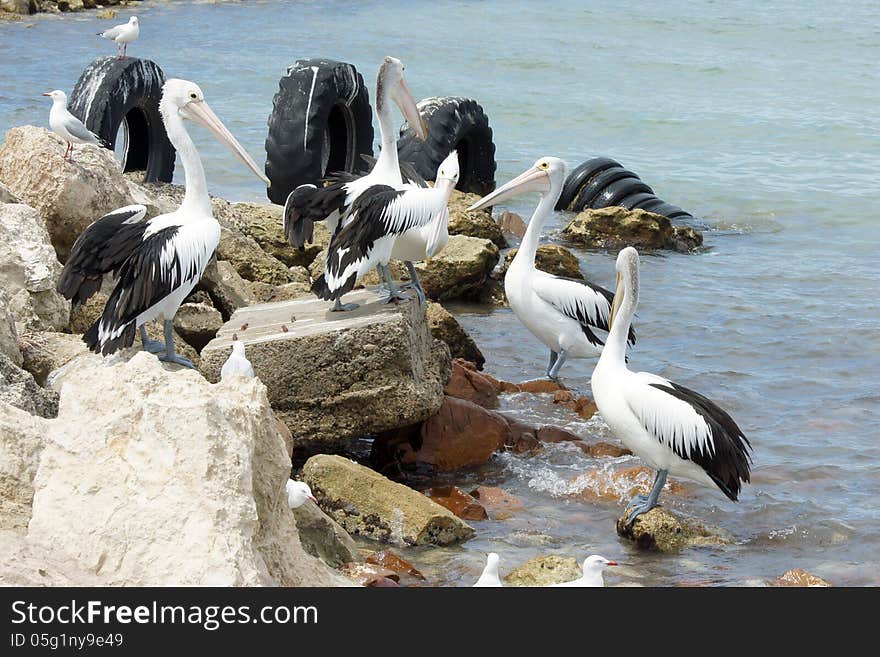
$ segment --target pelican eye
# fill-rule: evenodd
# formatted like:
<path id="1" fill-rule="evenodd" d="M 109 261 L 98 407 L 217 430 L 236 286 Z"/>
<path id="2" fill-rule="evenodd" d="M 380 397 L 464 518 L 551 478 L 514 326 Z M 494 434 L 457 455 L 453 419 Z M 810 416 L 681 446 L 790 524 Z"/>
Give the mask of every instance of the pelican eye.
<path id="1" fill-rule="evenodd" d="M 541 162 L 543 163 L 540 163 L 539 168 L 546 170 L 549 168 L 549 163 L 545 162 Z"/>
<path id="2" fill-rule="evenodd" d="M 197 100 L 198 98 L 198 97 L 197 93 L 193 92 L 191 93 L 190 94 L 190 98 L 193 100 Z"/>

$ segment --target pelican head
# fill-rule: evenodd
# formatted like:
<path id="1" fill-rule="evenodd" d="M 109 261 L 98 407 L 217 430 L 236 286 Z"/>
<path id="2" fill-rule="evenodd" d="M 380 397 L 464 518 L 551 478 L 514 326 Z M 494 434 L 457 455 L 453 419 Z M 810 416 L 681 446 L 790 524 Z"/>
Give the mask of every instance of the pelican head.
<path id="1" fill-rule="evenodd" d="M 235 138 L 223 124 L 206 102 L 202 90 L 195 82 L 179 79 L 169 79 L 164 84 L 162 90 L 162 98 L 160 102 L 160 110 L 168 128 L 167 119 L 175 114 L 180 117 L 205 127 L 226 147 L 268 185 L 270 182 L 261 169 Z"/>
<path id="2" fill-rule="evenodd" d="M 544 195 L 552 193 L 558 195 L 561 191 L 567 175 L 567 167 L 564 161 L 558 158 L 548 156 L 537 160 L 533 166 L 515 178 L 493 192 L 485 196 L 468 208 L 468 212 L 492 206 L 504 200 L 530 192 L 538 192 Z"/>
<path id="3" fill-rule="evenodd" d="M 317 500 L 313 495 L 309 487 L 305 482 L 288 480 L 286 484 L 286 491 L 288 499 L 288 504 L 291 509 L 299 508 L 308 498 L 317 504 Z"/>
<path id="4" fill-rule="evenodd" d="M 441 190 L 445 196 L 443 208 L 434 218 L 429 236 L 426 245 L 426 254 L 428 258 L 432 257 L 446 245 L 448 238 L 448 210 L 447 206 L 449 198 L 459 179 L 459 163 L 457 151 L 453 150 L 441 163 L 438 168 L 435 180 L 435 189 Z"/>
<path id="5" fill-rule="evenodd" d="M 631 296 L 630 303 L 637 304 L 638 300 L 639 276 L 639 255 L 634 247 L 626 247 L 619 252 L 616 262 L 616 270 L 617 274 L 614 298 L 610 312 L 608 326 L 610 330 L 621 306 L 627 294 Z"/>
<path id="6" fill-rule="evenodd" d="M 408 87 L 404 75 L 405 67 L 399 59 L 386 55 L 379 71 L 377 81 L 377 110 L 381 111 L 381 107 L 388 98 L 392 99 L 399 108 L 407 123 L 413 130 L 419 139 L 424 140 L 427 135 L 427 128 Z"/>
<path id="7" fill-rule="evenodd" d="M 53 102 L 58 103 L 63 103 L 66 107 L 67 101 L 67 96 L 65 92 L 61 90 L 55 90 L 43 93 L 42 95 L 52 98 Z"/>

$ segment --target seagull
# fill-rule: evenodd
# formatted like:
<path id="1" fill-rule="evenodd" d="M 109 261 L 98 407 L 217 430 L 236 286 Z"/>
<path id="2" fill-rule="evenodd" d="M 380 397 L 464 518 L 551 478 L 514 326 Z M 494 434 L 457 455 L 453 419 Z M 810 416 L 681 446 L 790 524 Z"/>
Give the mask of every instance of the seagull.
<path id="1" fill-rule="evenodd" d="M 603 570 L 609 566 L 618 566 L 617 562 L 609 560 L 599 555 L 591 555 L 583 561 L 583 577 L 567 582 L 548 585 L 551 587 L 604 587 Z"/>
<path id="2" fill-rule="evenodd" d="M 638 304 L 639 288 L 639 263 L 637 250 L 627 246 L 619 254 L 616 261 L 617 278 L 616 291 L 609 321 L 610 331 L 604 348 L 592 375 L 591 387 L 599 413 L 615 435 L 631 450 L 658 472 L 649 496 L 637 495 L 627 507 L 633 509 L 627 518 L 627 525 L 657 505 L 657 500 L 669 473 L 710 485 L 716 485 L 731 501 L 736 501 L 743 482 L 750 480 L 750 443 L 733 419 L 720 407 L 699 393 L 649 372 L 630 372 L 625 361 L 626 336 Z"/>
<path id="3" fill-rule="evenodd" d="M 336 300 L 353 288 L 357 281 L 375 267 L 384 272 L 390 293 L 382 302 L 407 300 L 395 284 L 388 265 L 396 239 L 403 235 L 409 235 L 413 243 L 419 243 L 425 257 L 434 257 L 448 242 L 448 202 L 459 176 L 457 153 L 453 151 L 439 166 L 434 187 L 398 189 L 385 185 L 375 185 L 362 193 L 354 202 L 349 211 L 350 221 L 331 238 L 324 274 L 313 283 L 312 290 L 319 298 Z M 416 277 L 412 282 L 421 302 L 425 304 L 425 295 Z"/>
<path id="4" fill-rule="evenodd" d="M 304 482 L 289 479 L 286 483 L 286 489 L 288 504 L 291 509 L 296 509 L 303 505 L 308 498 L 317 505 L 317 500 L 313 495 L 309 486 Z"/>
<path id="5" fill-rule="evenodd" d="M 127 45 L 137 39 L 139 35 L 139 22 L 137 16 L 132 16 L 127 23 L 121 24 L 99 33 L 97 35 L 109 40 L 113 40 L 117 46 L 117 58 L 123 58 L 127 56 Z"/>
<path id="6" fill-rule="evenodd" d="M 311 184 L 301 185 L 292 191 L 285 202 L 283 217 L 284 231 L 290 244 L 301 249 L 313 240 L 313 225 L 315 221 L 325 221 L 332 237 L 354 201 L 366 190 L 377 184 L 387 185 L 399 190 L 405 185 L 398 159 L 396 136 L 391 105 L 392 101 L 397 105 L 406 120 L 419 138 L 424 140 L 427 133 L 425 123 L 410 92 L 404 76 L 405 67 L 399 59 L 389 56 L 384 59 L 377 76 L 375 108 L 379 123 L 381 144 L 379 156 L 370 172 L 363 176 L 342 172 L 332 174 L 324 180 L 331 184 L 321 187 Z M 332 311 L 344 311 L 356 309 L 358 304 L 342 304 L 338 297 Z M 426 186 L 425 182 L 411 173 L 411 166 L 407 171 L 409 185 Z"/>
<path id="7" fill-rule="evenodd" d="M 499 575 L 498 569 L 499 563 L 499 557 L 497 553 L 492 552 L 487 554 L 487 559 L 486 564 L 479 578 L 473 587 L 504 587 Z"/>
<path id="8" fill-rule="evenodd" d="M 560 196 L 567 174 L 567 167 L 563 160 L 553 157 L 545 157 L 536 161 L 531 168 L 472 205 L 468 211 L 489 207 L 503 200 L 529 192 L 539 192 L 542 197 L 531 218 L 519 249 L 505 275 L 505 292 L 510 306 L 518 318 L 535 337 L 551 350 L 547 374 L 551 380 L 557 380 L 560 369 L 568 358 L 585 358 L 597 355 L 602 349 L 603 339 L 595 333 L 608 331 L 608 320 L 613 296 L 611 292 L 599 286 L 546 273 L 535 267 L 535 257 L 542 229 Z M 631 329 L 628 334 L 629 344 L 635 343 L 635 334 Z"/>
<path id="9" fill-rule="evenodd" d="M 63 90 L 53 90 L 42 95 L 52 98 L 53 103 L 49 116 L 49 124 L 52 131 L 67 142 L 67 147 L 64 154 L 64 160 L 72 159 L 73 144 L 88 144 L 104 146 L 99 137 L 87 129 L 83 123 L 67 109 L 67 96 Z"/>
<path id="10" fill-rule="evenodd" d="M 234 375 L 243 376 L 249 379 L 255 378 L 255 374 L 252 365 L 245 355 L 245 347 L 243 342 L 233 335 L 232 350 L 229 356 L 221 368 L 220 376 L 222 381 Z"/>
<path id="11" fill-rule="evenodd" d="M 176 211 L 144 221 L 146 206 L 130 205 L 113 211 L 90 224 L 75 242 L 57 285 L 57 290 L 77 308 L 101 288 L 104 275 L 112 271 L 118 279 L 101 316 L 82 337 L 92 352 L 107 355 L 132 345 L 138 330 L 145 350 L 157 354 L 160 360 L 193 368 L 192 362 L 175 353 L 172 320 L 182 302 L 196 285 L 219 243 L 221 227 L 214 217 L 201 159 L 185 127 L 185 120 L 202 125 L 265 182 L 269 182 L 258 166 L 205 102 L 204 94 L 196 83 L 179 79 L 170 79 L 164 83 L 159 107 L 166 131 L 181 160 L 185 173 L 186 190 L 182 204 Z M 164 343 L 148 339 L 144 325 L 160 316 L 164 318 Z"/>

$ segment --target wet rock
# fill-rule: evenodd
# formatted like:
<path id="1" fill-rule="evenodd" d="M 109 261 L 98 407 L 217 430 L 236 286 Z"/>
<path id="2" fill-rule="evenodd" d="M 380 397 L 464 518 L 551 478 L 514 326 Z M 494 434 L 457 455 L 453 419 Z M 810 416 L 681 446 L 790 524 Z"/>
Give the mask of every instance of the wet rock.
<path id="1" fill-rule="evenodd" d="M 204 303 L 183 303 L 175 315 L 173 323 L 176 331 L 185 341 L 199 352 L 212 339 L 223 324 L 222 314 L 212 306 Z"/>
<path id="2" fill-rule="evenodd" d="M 75 240 L 89 224 L 108 212 L 133 202 L 127 180 L 123 177 L 113 153 L 101 147 L 89 145 L 76 145 L 72 161 L 63 161 L 63 155 L 66 144 L 62 139 L 44 128 L 32 126 L 10 128 L 0 148 L 0 180 L 24 203 L 36 209 L 44 221 L 59 258 L 65 261 Z"/>
<path id="3" fill-rule="evenodd" d="M 605 208 L 585 210 L 572 219 L 563 230 L 563 234 L 571 240 L 589 247 L 616 250 L 630 245 L 640 249 L 659 249 L 686 250 L 685 245 L 691 240 L 696 240 L 698 235 L 701 243 L 702 237 L 695 229 L 681 230 L 678 235 L 667 217 L 639 209 L 631 210 L 615 206 Z"/>
<path id="4" fill-rule="evenodd" d="M 465 520 L 483 520 L 488 519 L 488 514 L 485 508 L 473 497 L 455 486 L 443 486 L 427 489 L 424 494 L 439 504 L 453 512 L 456 516 Z"/>
<path id="5" fill-rule="evenodd" d="M 789 570 L 768 584 L 771 586 L 778 587 L 831 587 L 832 585 L 823 579 L 809 573 L 801 568 Z"/>
<path id="6" fill-rule="evenodd" d="M 433 337 L 447 343 L 452 357 L 475 363 L 477 369 L 482 369 L 485 359 L 483 355 L 470 335 L 466 332 L 453 315 L 449 312 L 439 303 L 428 301 L 426 312 L 429 328 Z"/>
<path id="7" fill-rule="evenodd" d="M 582 441 L 578 443 L 578 447 L 585 453 L 592 457 L 597 458 L 605 457 L 618 458 L 623 456 L 632 455 L 632 451 L 624 447 L 615 444 L 602 441 L 594 443 L 587 443 Z"/>
<path id="8" fill-rule="evenodd" d="M 31 517 L 31 506 L 34 492 L 33 483 L 44 442 L 44 436 L 47 430 L 46 420 L 3 401 L 4 394 L 0 393 L 0 478 L 0 530 L 12 529 L 24 531 Z M 2 375 L 0 375 L 0 385 L 2 385 Z M 3 584 L 10 585 L 5 579 Z M 4 359 L 0 355 L 0 363 Z"/>
<path id="9" fill-rule="evenodd" d="M 636 546 L 642 549 L 654 549 L 664 552 L 676 551 L 691 546 L 727 544 L 731 539 L 717 530 L 709 528 L 693 520 L 681 517 L 662 508 L 658 507 L 637 517 L 631 525 L 626 524 L 626 513 L 617 520 L 617 531 L 620 536 L 634 542 Z"/>
<path id="10" fill-rule="evenodd" d="M 540 244 L 536 251 L 535 264 L 536 268 L 553 275 L 580 280 L 584 280 L 577 257 L 566 248 L 556 244 Z M 505 274 L 519 249 L 511 249 L 506 255 L 502 270 Z"/>
<path id="11" fill-rule="evenodd" d="M 702 233 L 690 226 L 673 226 L 673 235 L 671 241 L 671 248 L 676 251 L 684 253 L 692 252 L 703 245 L 703 237 Z"/>
<path id="12" fill-rule="evenodd" d="M 14 317 L 8 306 L 8 297 L 5 290 L 0 289 L 0 354 L 6 355 L 15 365 L 22 366 L 22 356 L 19 347 L 18 340 L 19 340 Z"/>
<path id="13" fill-rule="evenodd" d="M 398 555 L 385 549 L 384 551 L 376 552 L 367 557 L 365 562 L 376 565 L 393 571 L 402 577 L 410 577 L 424 581 L 425 579 L 424 575 L 410 563 Z"/>
<path id="14" fill-rule="evenodd" d="M 107 20 L 116 18 L 118 14 L 117 10 L 106 8 L 96 12 L 95 17 L 99 19 L 103 19 Z"/>
<path id="15" fill-rule="evenodd" d="M 535 427 L 508 418 L 508 423 L 510 430 L 510 434 L 506 442 L 506 447 L 516 454 L 533 454 L 541 450 L 541 443 L 537 437 L 537 431 Z"/>
<path id="16" fill-rule="evenodd" d="M 560 427 L 548 425 L 537 428 L 536 436 L 539 441 L 547 443 L 554 443 L 574 441 L 581 441 L 580 436 Z"/>
<path id="17" fill-rule="evenodd" d="M 551 555 L 537 557 L 516 568 L 504 578 L 505 585 L 515 587 L 541 587 L 573 580 L 582 576 L 582 569 L 575 558 Z"/>
<path id="18" fill-rule="evenodd" d="M 416 303 L 382 304 L 375 302 L 375 290 L 349 293 L 345 299 L 363 304 L 353 312 L 335 313 L 329 311 L 330 304 L 312 297 L 242 308 L 220 329 L 216 338 L 203 349 L 201 371 L 211 381 L 218 381 L 220 369 L 230 352 L 233 333 L 245 343 L 247 354 L 257 375 L 267 387 L 272 406 L 292 431 L 296 442 L 335 442 L 418 422 L 436 413 L 443 400 L 443 387 L 449 368 L 448 351 L 442 343 L 432 341 L 427 326 L 423 307 Z"/>
<path id="19" fill-rule="evenodd" d="M 473 364 L 467 361 L 456 358 L 452 360 L 452 370 L 450 380 L 443 391 L 448 396 L 469 401 L 486 408 L 498 408 L 498 393 L 496 387 L 490 379 L 477 372 Z"/>
<path id="20" fill-rule="evenodd" d="M 66 333 L 50 332 L 35 333 L 27 332 L 22 335 L 20 342 L 22 348 L 23 368 L 32 374 L 36 382 L 40 385 L 45 385 L 48 377 L 51 372 L 63 366 L 75 358 L 89 351 L 80 336 Z"/>
<path id="21" fill-rule="evenodd" d="M 505 392 L 518 392 L 543 393 L 555 393 L 556 391 L 565 389 L 564 384 L 547 379 L 539 379 L 528 381 L 517 384 L 505 384 Z"/>
<path id="22" fill-rule="evenodd" d="M 310 500 L 298 507 L 291 510 L 295 518 L 300 541 L 304 549 L 307 553 L 319 558 L 332 567 L 337 567 L 345 563 L 356 560 L 358 552 L 356 544 L 346 531 L 334 520 Z"/>
<path id="23" fill-rule="evenodd" d="M 524 505 L 520 499 L 501 488 L 481 485 L 470 492 L 470 495 L 476 499 L 489 513 L 490 517 L 494 520 L 504 520 L 524 509 Z"/>
<path id="24" fill-rule="evenodd" d="M 46 390 L 38 385 L 31 374 L 20 368 L 4 354 L 0 354 L 0 401 L 28 413 L 45 418 L 52 418 L 56 416 L 58 411 L 58 394 L 50 390 Z"/>
<path id="25" fill-rule="evenodd" d="M 97 355 L 87 355 L 64 369 L 54 381 L 62 394 L 58 420 L 46 422 L 49 428 L 34 482 L 34 494 L 28 539 L 44 545 L 55 545 L 56 551 L 98 576 L 102 585 L 239 585 L 326 586 L 340 581 L 325 565 L 302 551 L 293 517 L 286 504 L 285 486 L 291 467 L 263 387 L 259 380 L 238 378 L 213 386 L 194 371 L 165 369 L 154 356 L 142 352 L 109 365 Z"/>
<path id="26" fill-rule="evenodd" d="M 498 222 L 503 232 L 511 234 L 519 238 L 524 237 L 527 227 L 525 222 L 519 214 L 505 210 L 498 219 Z"/>
<path id="27" fill-rule="evenodd" d="M 491 240 L 498 248 L 507 248 L 507 243 L 500 226 L 493 220 L 490 209 L 479 210 L 468 212 L 467 208 L 480 199 L 478 194 L 466 193 L 454 190 L 449 202 L 449 220 L 448 231 L 450 235 L 461 235 Z"/>
<path id="28" fill-rule="evenodd" d="M 341 571 L 344 575 L 358 584 L 365 587 L 379 587 L 398 586 L 399 576 L 396 572 L 388 568 L 370 563 L 360 562 L 358 563 L 347 563 L 342 566 Z M 388 583 L 393 581 L 393 585 Z"/>
<path id="29" fill-rule="evenodd" d="M 554 393 L 553 403 L 561 405 L 571 410 L 584 419 L 590 419 L 598 411 L 594 401 L 588 397 L 576 397 L 567 390 L 560 390 Z"/>
<path id="30" fill-rule="evenodd" d="M 34 4 L 34 0 L 0 0 L 0 10 L 15 14 L 27 15 L 35 12 Z"/>
<path id="31" fill-rule="evenodd" d="M 460 298 L 464 299 L 478 297 L 489 280 L 491 273 L 499 259 L 499 248 L 489 240 L 461 235 L 452 235 L 444 250 L 428 262 L 415 263 L 416 268 L 426 295 L 433 299 L 441 301 Z"/>
<path id="32" fill-rule="evenodd" d="M 648 494 L 652 487 L 655 476 L 655 472 L 644 466 L 634 466 L 622 468 L 617 464 L 611 463 L 603 463 L 602 465 L 578 476 L 575 480 L 581 498 L 590 501 L 598 500 L 620 502 L 628 502 L 637 494 Z M 674 479 L 668 479 L 663 490 L 664 494 L 679 495 L 688 495 L 688 488 L 679 481 Z"/>
<path id="33" fill-rule="evenodd" d="M 19 204 L 0 204 L 0 287 L 6 294 L 5 305 L 16 321 L 26 328 L 37 330 L 58 330 L 66 325 L 71 304 L 54 290 L 62 268 L 56 256 L 44 221 L 34 208 Z"/>
<path id="34" fill-rule="evenodd" d="M 350 533 L 386 542 L 414 545 L 445 545 L 468 539 L 474 535 L 474 530 L 448 510 L 421 494 L 401 484 L 394 482 L 367 468 L 340 456 L 321 454 L 309 458 L 303 469 L 302 477 L 310 487 L 323 509 Z"/>

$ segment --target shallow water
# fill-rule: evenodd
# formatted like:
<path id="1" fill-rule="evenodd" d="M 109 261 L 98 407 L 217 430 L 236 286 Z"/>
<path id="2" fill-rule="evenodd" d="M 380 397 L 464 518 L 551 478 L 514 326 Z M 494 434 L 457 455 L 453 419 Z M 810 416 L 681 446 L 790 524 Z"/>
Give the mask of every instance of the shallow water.
<path id="1" fill-rule="evenodd" d="M 880 243 L 876 197 L 880 158 L 880 106 L 876 101 L 880 8 L 870 1 L 847 3 L 845 11 L 829 11 L 825 2 L 674 2 L 578 3 L 475 2 L 295 3 L 142 3 L 140 37 L 131 54 L 155 59 L 169 75 L 198 80 L 211 105 L 257 160 L 261 160 L 272 98 L 285 67 L 297 59 L 322 55 L 354 63 L 369 81 L 385 53 L 403 58 L 413 95 L 468 95 L 483 104 L 496 135 L 499 183 L 508 180 L 543 155 L 558 155 L 574 166 L 591 156 L 608 155 L 636 171 L 661 197 L 698 215 L 707 225 L 705 253 L 643 255 L 639 335 L 629 366 L 670 377 L 715 399 L 737 419 L 755 447 L 754 478 L 736 505 L 715 491 L 691 485 L 691 496 L 664 496 L 666 504 L 731 532 L 732 546 L 692 549 L 675 556 L 634 553 L 612 527 L 624 504 L 579 502 L 572 480 L 597 464 L 568 445 L 551 445 L 538 457 L 499 456 L 487 466 L 456 475 L 455 482 L 500 485 L 524 499 L 528 509 L 505 521 L 475 523 L 479 536 L 461 547 L 406 551 L 435 583 L 462 585 L 474 581 L 488 549 L 500 552 L 502 574 L 536 554 L 557 553 L 581 558 L 594 551 L 631 564 L 607 576 L 609 584 L 675 585 L 759 583 L 798 566 L 839 584 L 880 585 L 880 322 L 876 301 L 880 278 L 874 265 Z M 128 18 L 122 10 L 115 22 L 98 21 L 91 15 L 33 18 L 23 23 L 0 24 L 0 131 L 22 123 L 46 124 L 50 103 L 38 94 L 54 88 L 71 89 L 87 61 L 114 50 L 93 34 Z M 487 371 L 508 381 L 538 377 L 545 369 L 546 353 L 509 311 L 459 305 L 453 308 L 487 357 Z M 261 184 L 201 130 L 197 135 L 212 193 L 236 200 L 263 200 Z M 507 410 L 537 423 L 572 422 L 542 396 L 506 398 Z M 584 270 L 595 283 L 612 284 L 614 254 L 579 252 Z M 593 360 L 572 361 L 562 370 L 568 387 L 587 392 Z M 590 439 L 608 437 L 600 420 L 569 425 Z M 546 239 L 556 240 L 566 217 L 558 216 L 548 224 Z M 535 199 L 525 197 L 509 207 L 527 218 Z"/>

